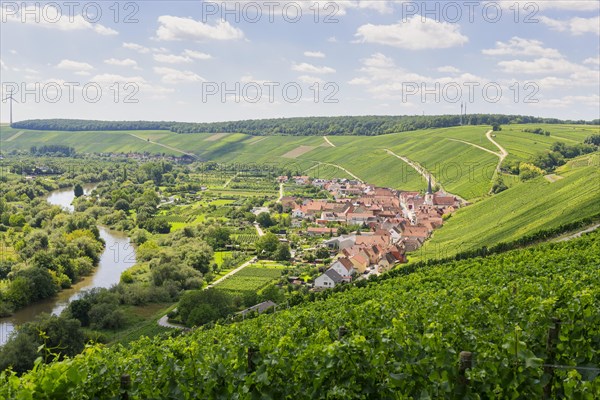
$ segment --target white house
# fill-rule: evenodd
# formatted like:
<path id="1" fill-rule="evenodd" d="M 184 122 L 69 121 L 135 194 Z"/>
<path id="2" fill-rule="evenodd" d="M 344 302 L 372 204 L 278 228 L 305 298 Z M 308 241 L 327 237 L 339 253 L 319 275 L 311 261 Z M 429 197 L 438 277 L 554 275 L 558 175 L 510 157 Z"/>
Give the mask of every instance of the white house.
<path id="1" fill-rule="evenodd" d="M 343 282 L 344 280 L 334 269 L 330 268 L 322 275 L 315 279 L 314 288 L 333 288 L 338 284 Z"/>
<path id="2" fill-rule="evenodd" d="M 351 280 L 352 274 L 355 272 L 354 265 L 348 258 L 344 257 L 340 257 L 331 264 L 331 269 L 333 269 L 345 280 Z"/>
<path id="3" fill-rule="evenodd" d="M 295 208 L 292 212 L 292 218 L 299 218 L 303 219 L 305 216 L 305 214 L 303 210 L 299 208 Z"/>

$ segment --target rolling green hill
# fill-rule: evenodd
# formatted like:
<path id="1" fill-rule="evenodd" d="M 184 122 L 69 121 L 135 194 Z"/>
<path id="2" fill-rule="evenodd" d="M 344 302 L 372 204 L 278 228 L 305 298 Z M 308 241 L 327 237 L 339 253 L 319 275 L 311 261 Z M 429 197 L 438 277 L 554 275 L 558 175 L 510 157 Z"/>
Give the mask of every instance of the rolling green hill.
<path id="1" fill-rule="evenodd" d="M 505 191 L 457 211 L 440 229 L 434 231 L 433 237 L 414 255 L 419 259 L 444 258 L 463 251 L 472 250 L 502 242 L 508 242 L 543 229 L 551 229 L 570 222 L 600 215 L 600 155 L 594 154 L 576 159 L 555 171 L 563 178 L 552 183 L 544 177 L 539 177 L 533 180 L 520 183 Z"/>
<path id="2" fill-rule="evenodd" d="M 0 398 L 61 399 L 123 398 L 125 392 L 130 399 L 159 398 L 287 399 L 444 398 L 562 398 L 593 399 L 600 397 L 600 301 L 600 233 L 596 232 L 568 242 L 548 244 L 493 256 L 446 263 L 413 271 L 399 269 L 372 282 L 337 293 L 326 292 L 319 301 L 307 301 L 295 307 L 239 323 L 195 330 L 176 338 L 144 338 L 125 347 L 90 346 L 80 356 L 47 365 L 41 364 L 20 378 L 4 371 L 0 376 Z M 463 351 L 469 352 L 471 362 L 463 362 L 464 373 L 459 368 L 459 358 L 468 359 Z M 550 327 L 558 334 L 549 337 Z"/>
<path id="3" fill-rule="evenodd" d="M 20 130 L 0 126 L 0 141 L 3 153 L 15 150 L 27 150 L 33 145 L 56 144 L 72 146 L 80 153 L 93 152 L 145 152 L 178 155 L 193 153 L 202 160 L 209 161 L 248 163 L 268 163 L 288 167 L 299 172 L 309 169 L 319 171 L 315 166 L 322 165 L 348 172 L 369 183 L 406 190 L 419 190 L 425 188 L 425 179 L 398 156 L 406 157 L 422 166 L 448 191 L 469 199 L 480 198 L 488 193 L 494 170 L 499 160 L 499 149 L 484 136 L 489 127 L 484 125 L 422 130 L 375 136 L 331 136 L 328 142 L 319 136 L 253 136 L 237 133 L 216 134 L 212 133 L 178 134 L 167 131 L 102 131 L 72 132 Z M 567 143 L 581 142 L 588 136 L 599 131 L 600 127 L 585 125 L 541 125 L 556 133 L 548 137 L 521 132 L 523 125 L 509 125 L 496 135 L 497 141 L 509 151 L 509 158 L 521 161 L 527 160 L 533 152 L 549 149 L 554 140 Z"/>

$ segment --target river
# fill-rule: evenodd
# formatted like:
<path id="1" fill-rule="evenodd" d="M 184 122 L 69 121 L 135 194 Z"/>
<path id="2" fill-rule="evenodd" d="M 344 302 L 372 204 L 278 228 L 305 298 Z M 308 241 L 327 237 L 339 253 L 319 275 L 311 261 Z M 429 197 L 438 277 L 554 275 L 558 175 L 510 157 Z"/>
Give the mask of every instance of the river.
<path id="1" fill-rule="evenodd" d="M 58 315 L 65 309 L 69 302 L 78 298 L 83 290 L 99 287 L 107 288 L 119 282 L 121 273 L 135 264 L 135 253 L 128 237 L 123 233 L 98 226 L 100 237 L 106 242 L 106 247 L 101 255 L 98 267 L 91 274 L 69 288 L 61 291 L 54 297 L 28 306 L 17 311 L 10 317 L 0 319 L 0 345 L 5 343 L 15 326 L 31 321 L 41 313 L 50 313 Z M 74 208 L 71 204 L 74 198 L 73 188 L 55 190 L 48 195 L 47 201 L 51 204 L 60 206 L 72 212 Z M 84 190 L 87 195 L 91 192 L 96 185 L 85 185 Z"/>

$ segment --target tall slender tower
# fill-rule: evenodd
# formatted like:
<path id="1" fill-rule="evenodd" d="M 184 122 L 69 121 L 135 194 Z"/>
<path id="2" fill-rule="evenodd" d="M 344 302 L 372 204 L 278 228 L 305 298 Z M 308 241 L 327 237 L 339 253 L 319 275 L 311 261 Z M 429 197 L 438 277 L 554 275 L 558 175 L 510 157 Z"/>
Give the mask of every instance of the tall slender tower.
<path id="1" fill-rule="evenodd" d="M 433 205 L 433 195 L 431 179 L 431 175 L 429 175 L 428 182 L 428 186 L 427 191 L 425 197 L 425 204 L 428 205 Z"/>
<path id="2" fill-rule="evenodd" d="M 8 126 L 12 126 L 13 120 L 13 110 L 12 103 L 16 101 L 13 96 L 13 90 L 11 89 L 8 96 L 2 100 L 3 102 L 8 100 L 9 101 L 9 105 L 10 125 Z"/>

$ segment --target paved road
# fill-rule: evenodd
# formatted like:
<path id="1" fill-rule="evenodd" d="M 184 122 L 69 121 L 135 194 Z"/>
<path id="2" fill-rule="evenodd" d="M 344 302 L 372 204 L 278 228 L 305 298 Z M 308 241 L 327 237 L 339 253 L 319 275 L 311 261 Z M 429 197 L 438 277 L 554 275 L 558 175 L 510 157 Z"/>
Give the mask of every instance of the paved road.
<path id="1" fill-rule="evenodd" d="M 259 237 L 264 236 L 264 232 L 263 231 L 260 227 L 258 223 L 254 223 L 255 228 Z"/>

